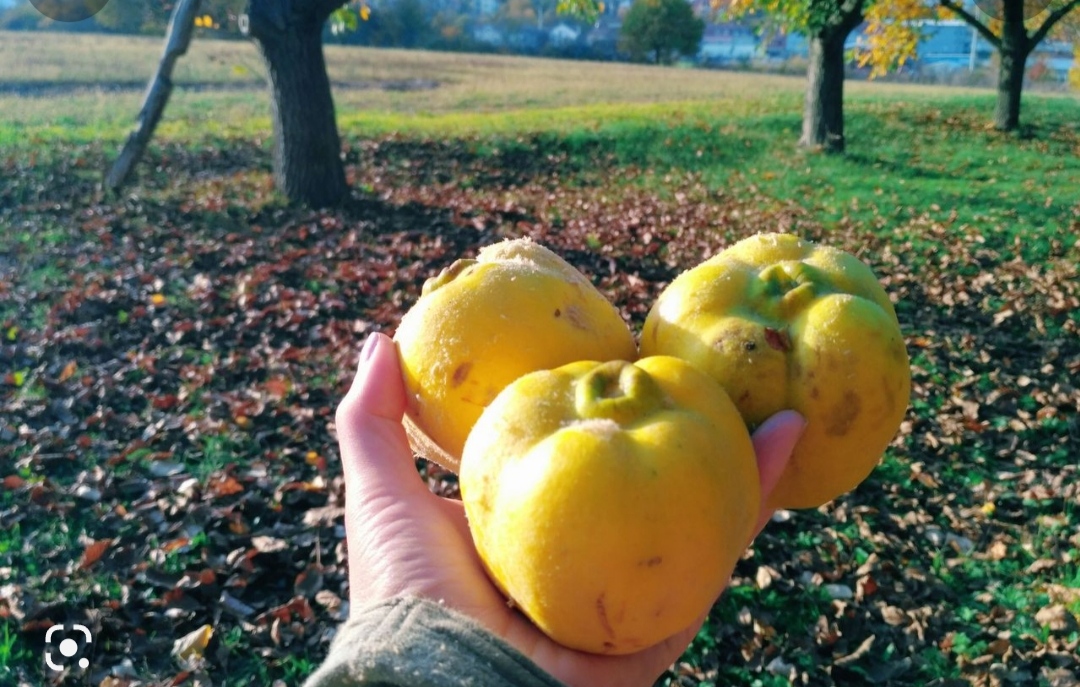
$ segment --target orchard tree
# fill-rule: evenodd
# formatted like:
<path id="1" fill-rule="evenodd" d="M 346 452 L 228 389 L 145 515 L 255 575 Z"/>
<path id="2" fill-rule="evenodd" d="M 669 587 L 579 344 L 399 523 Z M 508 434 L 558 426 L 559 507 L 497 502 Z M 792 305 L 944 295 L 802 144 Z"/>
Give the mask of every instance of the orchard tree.
<path id="1" fill-rule="evenodd" d="M 875 0 L 730 0 L 728 11 L 734 15 L 764 14 L 774 24 L 786 31 L 801 33 L 807 37 L 809 46 L 808 80 L 805 98 L 800 146 L 841 153 L 845 146 L 843 106 L 843 93 L 845 66 L 845 43 L 850 33 L 863 22 L 866 9 Z"/>
<path id="2" fill-rule="evenodd" d="M 105 179 L 106 186 L 116 191 L 123 185 L 153 134 L 172 88 L 171 73 L 176 60 L 186 52 L 197 17 L 201 26 L 220 27 L 219 15 L 236 16 L 241 30 L 257 44 L 269 75 L 273 132 L 273 167 L 276 186 L 292 201 L 319 207 L 336 204 L 344 198 L 348 190 L 345 177 L 331 91 L 322 46 L 322 29 L 330 15 L 344 4 L 346 0 L 247 0 L 245 13 L 234 12 L 244 6 L 245 0 L 179 0 L 174 9 L 166 39 L 165 55 L 150 83 L 136 127 Z"/>
<path id="3" fill-rule="evenodd" d="M 1019 125 L 1022 91 L 1027 59 L 1033 51 L 1059 23 L 1080 7 L 1080 0 L 983 0 L 975 5 L 985 8 L 988 14 L 969 10 L 958 0 L 940 0 L 940 6 L 972 26 L 996 49 L 999 55 L 999 72 L 997 84 L 997 98 L 993 121 L 995 128 L 1004 131 L 1015 131 Z"/>
<path id="4" fill-rule="evenodd" d="M 323 26 L 332 13 L 344 4 L 344 0 L 248 0 L 246 34 L 254 40 L 264 60 L 270 80 L 273 135 L 273 166 L 276 185 L 291 200 L 314 206 L 332 205 L 343 199 L 347 191 L 333 101 L 322 45 Z"/>
<path id="5" fill-rule="evenodd" d="M 634 0 L 623 21 L 620 39 L 621 47 L 635 59 L 642 59 L 647 57 L 657 64 L 670 64 L 677 54 L 689 56 L 697 53 L 704 30 L 704 21 L 695 15 L 691 6 L 686 0 Z"/>
<path id="6" fill-rule="evenodd" d="M 1080 34 L 1080 4 L 1080 0 L 980 0 L 970 9 L 958 0 L 937 0 L 937 10 L 919 0 L 895 0 L 875 3 L 866 11 L 868 40 L 860 59 L 861 64 L 873 64 L 872 76 L 876 76 L 914 54 L 918 41 L 919 20 L 943 17 L 959 17 L 973 27 L 1000 54 L 996 104 L 993 121 L 995 128 L 1004 131 L 1014 131 L 1019 125 L 1022 91 L 1027 59 L 1038 45 L 1049 35 L 1056 34 L 1066 40 L 1074 41 Z"/>

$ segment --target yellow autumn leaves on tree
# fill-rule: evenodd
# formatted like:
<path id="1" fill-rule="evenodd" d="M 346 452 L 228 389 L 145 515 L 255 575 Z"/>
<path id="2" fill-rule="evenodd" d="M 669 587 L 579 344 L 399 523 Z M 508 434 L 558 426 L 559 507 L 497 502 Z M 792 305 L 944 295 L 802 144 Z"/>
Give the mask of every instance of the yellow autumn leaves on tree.
<path id="1" fill-rule="evenodd" d="M 919 39 L 918 21 L 935 17 L 935 10 L 921 0 L 890 0 L 890 2 L 871 2 L 862 12 L 866 21 L 865 38 L 855 49 L 855 58 L 861 67 L 871 66 L 871 77 L 877 77 L 901 66 L 916 55 Z M 779 24 L 789 30 L 804 31 L 809 27 L 834 20 L 832 8 L 829 3 L 801 2 L 787 2 L 783 0 L 713 0 L 713 7 L 736 17 L 760 12 L 780 20 Z"/>
<path id="2" fill-rule="evenodd" d="M 1080 91 L 1080 41 L 1074 45 L 1074 65 L 1069 72 L 1069 84 L 1071 89 L 1075 91 Z"/>
<path id="3" fill-rule="evenodd" d="M 870 78 L 880 77 L 916 58 L 924 22 L 939 20 L 954 20 L 961 18 L 947 2 L 928 3 L 923 0 L 891 0 L 864 3 L 862 15 L 866 25 L 852 55 L 860 67 L 871 67 Z M 803 32 L 816 25 L 833 21 L 838 3 L 813 0 L 712 0 L 712 8 L 731 17 L 742 17 L 750 15 L 764 15 L 770 17 L 776 25 L 788 30 Z M 1080 12 L 1068 12 L 1074 5 L 1070 1 L 1049 4 L 1041 3 L 1027 14 L 1025 24 L 1031 32 L 1037 31 L 1052 11 L 1065 11 L 1067 16 L 1054 28 L 1053 36 L 1076 44 L 1075 36 L 1080 36 Z M 992 34 L 1001 36 L 1003 23 L 994 17 L 977 14 Z M 1080 49 L 1077 51 L 1077 64 L 1070 73 L 1070 86 L 1080 90 Z"/>
<path id="4" fill-rule="evenodd" d="M 920 0 L 893 0 L 887 3 L 873 3 L 866 11 L 865 16 L 867 23 L 865 43 L 856 49 L 856 59 L 861 67 L 871 66 L 871 78 L 879 77 L 902 66 L 916 54 L 919 41 L 919 21 L 935 18 L 936 12 Z"/>

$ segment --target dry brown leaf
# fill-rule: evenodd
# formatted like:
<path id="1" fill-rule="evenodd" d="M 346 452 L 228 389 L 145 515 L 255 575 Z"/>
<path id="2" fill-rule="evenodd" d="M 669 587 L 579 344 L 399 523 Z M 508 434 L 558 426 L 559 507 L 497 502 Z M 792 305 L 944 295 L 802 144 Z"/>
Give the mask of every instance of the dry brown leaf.
<path id="1" fill-rule="evenodd" d="M 1075 631 L 1078 626 L 1076 619 L 1065 606 L 1059 605 L 1050 605 L 1039 610 L 1035 615 L 1035 619 L 1038 624 L 1054 632 L 1061 633 L 1067 633 Z"/>
<path id="2" fill-rule="evenodd" d="M 906 624 L 909 620 L 908 616 L 904 610 L 895 606 L 883 606 L 880 611 L 882 618 L 888 625 L 897 626 Z"/>
<path id="3" fill-rule="evenodd" d="M 76 372 L 78 367 L 76 361 L 70 361 L 65 365 L 58 378 L 58 382 L 64 382 L 71 378 Z"/>
<path id="4" fill-rule="evenodd" d="M 80 569 L 84 570 L 88 569 L 98 562 L 113 543 L 112 539 L 94 540 L 85 547 L 80 563 Z"/>

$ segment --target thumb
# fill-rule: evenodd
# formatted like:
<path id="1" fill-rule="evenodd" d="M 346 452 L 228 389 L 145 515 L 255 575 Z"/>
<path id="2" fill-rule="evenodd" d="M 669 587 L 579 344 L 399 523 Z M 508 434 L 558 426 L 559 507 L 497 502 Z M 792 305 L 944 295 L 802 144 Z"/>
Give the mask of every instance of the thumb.
<path id="1" fill-rule="evenodd" d="M 406 394 L 395 344 L 385 334 L 373 333 L 367 340 L 361 353 L 358 369 L 351 387 L 337 408 L 335 422 L 349 497 L 364 500 L 375 493 L 395 492 L 399 490 L 426 489 L 419 478 L 405 432 L 401 423 L 406 403 Z"/>
<path id="2" fill-rule="evenodd" d="M 772 415 L 754 431 L 752 439 L 758 463 L 759 476 L 763 498 L 773 491 L 786 467 L 796 444 L 806 426 L 806 421 L 797 411 L 785 410 Z"/>
<path id="3" fill-rule="evenodd" d="M 795 446 L 806 426 L 806 420 L 798 412 L 786 410 L 777 413 L 766 420 L 754 433 L 752 439 L 757 459 L 761 491 L 761 510 L 755 531 L 755 535 L 761 531 L 772 516 L 773 510 L 767 506 L 771 496 L 788 464 Z"/>

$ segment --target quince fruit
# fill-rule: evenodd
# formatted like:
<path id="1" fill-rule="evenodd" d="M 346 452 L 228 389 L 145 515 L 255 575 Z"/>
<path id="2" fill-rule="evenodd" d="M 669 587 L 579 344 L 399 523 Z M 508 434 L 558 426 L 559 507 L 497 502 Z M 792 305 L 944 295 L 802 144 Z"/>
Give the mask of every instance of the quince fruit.
<path id="1" fill-rule="evenodd" d="M 779 410 L 791 408 L 801 413 L 809 422 L 768 505 L 779 508 L 812 508 L 826 502 L 857 486 L 874 468 L 898 428 L 907 408 L 910 391 L 909 360 L 892 303 L 868 266 L 850 254 L 782 234 L 761 234 L 741 241 L 676 278 L 660 295 L 647 317 L 642 334 L 642 355 L 674 355 L 690 361 L 722 384 L 751 428 Z"/>
<path id="2" fill-rule="evenodd" d="M 477 550 L 496 586 L 547 635 L 565 646 L 593 653 L 624 654 L 647 648 L 690 626 L 717 599 L 752 535 L 759 510 L 760 493 L 755 455 L 747 429 L 730 399 L 716 382 L 683 360 L 659 355 L 633 363 L 584 361 L 526 375 L 504 389 L 483 413 L 466 442 L 459 479 L 462 499 Z"/>
<path id="3" fill-rule="evenodd" d="M 481 249 L 476 260 L 459 260 L 424 284 L 419 301 L 405 314 L 395 334 L 407 393 L 405 426 L 414 450 L 456 472 L 467 435 L 483 410 L 504 387 L 528 372 L 557 367 L 577 360 L 635 358 L 637 353 L 633 335 L 615 307 L 576 269 L 548 249 L 526 238 L 493 244 Z"/>

